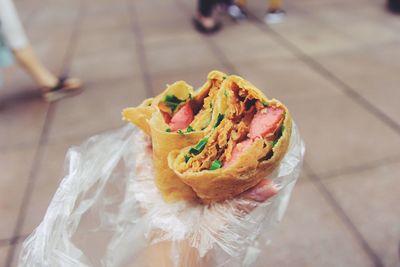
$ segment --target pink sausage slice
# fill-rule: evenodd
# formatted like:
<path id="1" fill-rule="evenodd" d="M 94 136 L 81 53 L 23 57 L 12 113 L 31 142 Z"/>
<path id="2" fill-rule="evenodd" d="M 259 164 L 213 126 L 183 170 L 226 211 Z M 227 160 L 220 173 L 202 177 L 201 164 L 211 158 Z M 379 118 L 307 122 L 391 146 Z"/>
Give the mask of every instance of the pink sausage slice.
<path id="1" fill-rule="evenodd" d="M 264 137 L 268 134 L 275 132 L 277 128 L 279 123 L 283 117 L 283 110 L 279 108 L 273 108 L 269 107 L 263 109 L 256 113 L 253 119 L 250 124 L 250 127 L 248 137 L 252 139 L 259 137 Z"/>
<path id="2" fill-rule="evenodd" d="M 232 156 L 229 161 L 226 161 L 223 165 L 223 167 L 227 167 L 233 164 L 245 150 L 249 148 L 253 142 L 254 139 L 263 137 L 270 133 L 274 133 L 278 127 L 279 123 L 283 117 L 283 110 L 278 108 L 272 108 L 268 107 L 261 110 L 256 114 L 250 124 L 249 134 L 248 135 L 249 139 L 243 141 L 235 146 L 232 152 Z"/>
<path id="3" fill-rule="evenodd" d="M 166 112 L 162 111 L 160 111 L 163 117 L 165 122 L 168 124 L 169 124 L 171 120 L 171 116 Z"/>
<path id="4" fill-rule="evenodd" d="M 187 103 L 181 107 L 173 116 L 169 124 L 171 131 L 176 131 L 178 130 L 187 128 L 193 120 L 194 117 L 193 112 L 189 103 Z"/>
<path id="5" fill-rule="evenodd" d="M 231 165 L 238 159 L 240 155 L 252 145 L 253 141 L 252 139 L 247 139 L 239 143 L 233 148 L 231 157 L 228 161 L 224 162 L 223 167 L 227 167 Z"/>

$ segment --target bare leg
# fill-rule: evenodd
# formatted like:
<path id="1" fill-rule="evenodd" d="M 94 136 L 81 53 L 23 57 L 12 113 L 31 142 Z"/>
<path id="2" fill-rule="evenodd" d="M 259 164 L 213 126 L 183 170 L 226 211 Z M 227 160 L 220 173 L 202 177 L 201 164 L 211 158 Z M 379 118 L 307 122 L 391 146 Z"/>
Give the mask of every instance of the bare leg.
<path id="1" fill-rule="evenodd" d="M 26 71 L 39 86 L 43 92 L 45 92 L 56 86 L 58 82 L 58 78 L 45 67 L 39 60 L 32 49 L 30 45 L 20 49 L 16 49 L 13 51 L 16 59 L 21 67 Z M 81 88 L 81 81 L 77 79 L 70 78 L 66 80 L 66 86 L 72 90 Z"/>
<path id="2" fill-rule="evenodd" d="M 38 59 L 30 46 L 26 46 L 26 47 L 19 49 L 13 51 L 16 59 L 21 67 L 25 70 L 40 87 L 46 87 L 50 88 L 56 85 L 58 81 L 57 77 L 51 73 L 46 69 Z"/>

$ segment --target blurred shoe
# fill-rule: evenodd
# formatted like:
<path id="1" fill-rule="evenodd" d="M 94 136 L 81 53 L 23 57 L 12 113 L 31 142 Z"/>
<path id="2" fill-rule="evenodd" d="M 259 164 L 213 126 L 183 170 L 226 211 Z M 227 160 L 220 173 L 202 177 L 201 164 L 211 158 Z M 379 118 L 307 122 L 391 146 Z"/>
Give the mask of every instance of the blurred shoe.
<path id="1" fill-rule="evenodd" d="M 389 10 L 390 11 L 397 14 L 400 14 L 400 0 L 387 0 L 387 6 Z"/>
<path id="2" fill-rule="evenodd" d="M 273 10 L 268 10 L 265 16 L 264 17 L 264 22 L 267 24 L 275 24 L 283 22 L 286 16 L 286 14 L 284 10 L 280 9 L 277 9 Z"/>
<path id="3" fill-rule="evenodd" d="M 65 97 L 73 96 L 78 94 L 82 92 L 82 83 L 79 79 L 64 77 L 62 77 L 58 79 L 58 84 L 51 88 L 42 88 L 43 92 L 42 95 L 45 101 L 50 102 L 56 101 Z"/>
<path id="4" fill-rule="evenodd" d="M 222 25 L 221 23 L 217 21 L 212 21 L 214 22 L 209 25 L 205 25 L 201 20 L 202 19 L 194 18 L 192 19 L 194 26 L 198 32 L 205 34 L 210 34 L 218 32 L 222 27 Z"/>
<path id="5" fill-rule="evenodd" d="M 235 20 L 243 20 L 247 18 L 247 16 L 246 12 L 242 8 L 237 5 L 233 4 L 228 7 L 227 11 L 230 17 L 234 19 Z"/>

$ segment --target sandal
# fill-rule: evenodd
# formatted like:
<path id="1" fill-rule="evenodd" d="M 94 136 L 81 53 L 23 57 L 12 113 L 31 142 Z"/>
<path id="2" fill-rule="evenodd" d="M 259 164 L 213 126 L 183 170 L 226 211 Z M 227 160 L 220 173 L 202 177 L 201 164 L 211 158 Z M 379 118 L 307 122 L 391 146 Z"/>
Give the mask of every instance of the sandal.
<path id="1" fill-rule="evenodd" d="M 82 92 L 82 85 L 80 81 L 78 80 L 66 77 L 60 77 L 58 80 L 57 84 L 53 87 L 50 88 L 46 87 L 41 90 L 43 90 L 42 97 L 46 100 L 44 101 L 51 102 L 56 101 L 65 97 L 68 97 L 76 95 Z"/>
<path id="2" fill-rule="evenodd" d="M 216 22 L 213 27 L 207 27 L 203 25 L 199 19 L 195 18 L 192 19 L 195 29 L 204 34 L 210 34 L 218 32 L 221 29 L 222 25 L 220 22 Z"/>

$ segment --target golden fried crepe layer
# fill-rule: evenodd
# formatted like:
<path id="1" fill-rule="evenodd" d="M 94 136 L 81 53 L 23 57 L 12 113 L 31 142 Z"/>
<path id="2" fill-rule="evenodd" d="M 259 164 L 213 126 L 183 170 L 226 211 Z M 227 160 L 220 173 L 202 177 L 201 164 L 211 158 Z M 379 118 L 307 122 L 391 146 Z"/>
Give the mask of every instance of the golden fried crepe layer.
<path id="1" fill-rule="evenodd" d="M 168 156 L 168 162 L 169 166 L 183 182 L 191 187 L 202 201 L 206 203 L 224 200 L 235 196 L 254 186 L 272 172 L 277 166 L 287 150 L 291 134 L 292 123 L 290 113 L 284 105 L 275 99 L 268 100 L 261 91 L 249 82 L 237 76 L 230 76 L 223 83 L 217 95 L 215 110 L 221 113 L 213 116 L 217 123 L 213 125 L 213 129 L 195 145 L 188 146 L 182 149 L 173 150 Z"/>
<path id="2" fill-rule="evenodd" d="M 170 202 L 178 200 L 193 200 L 197 197 L 193 190 L 179 179 L 173 171 L 168 167 L 167 156 L 170 151 L 182 148 L 196 143 L 212 129 L 212 125 L 215 121 L 214 114 L 219 114 L 213 107 L 217 94 L 223 81 L 227 77 L 224 73 L 217 71 L 213 71 L 208 74 L 207 81 L 198 91 L 194 92 L 193 88 L 183 81 L 179 81 L 169 86 L 159 95 L 153 99 L 147 99 L 140 106 L 133 108 L 128 108 L 123 111 L 123 115 L 124 119 L 130 121 L 152 137 L 153 157 L 155 169 L 155 182 L 161 193 L 166 201 Z"/>
<path id="3" fill-rule="evenodd" d="M 135 125 L 141 129 L 148 135 L 150 135 L 150 129 L 148 123 L 148 121 L 155 110 L 152 106 L 153 98 L 148 98 L 143 101 L 139 106 L 135 107 L 125 108 L 122 112 L 123 120 L 129 121 L 130 122 Z"/>

